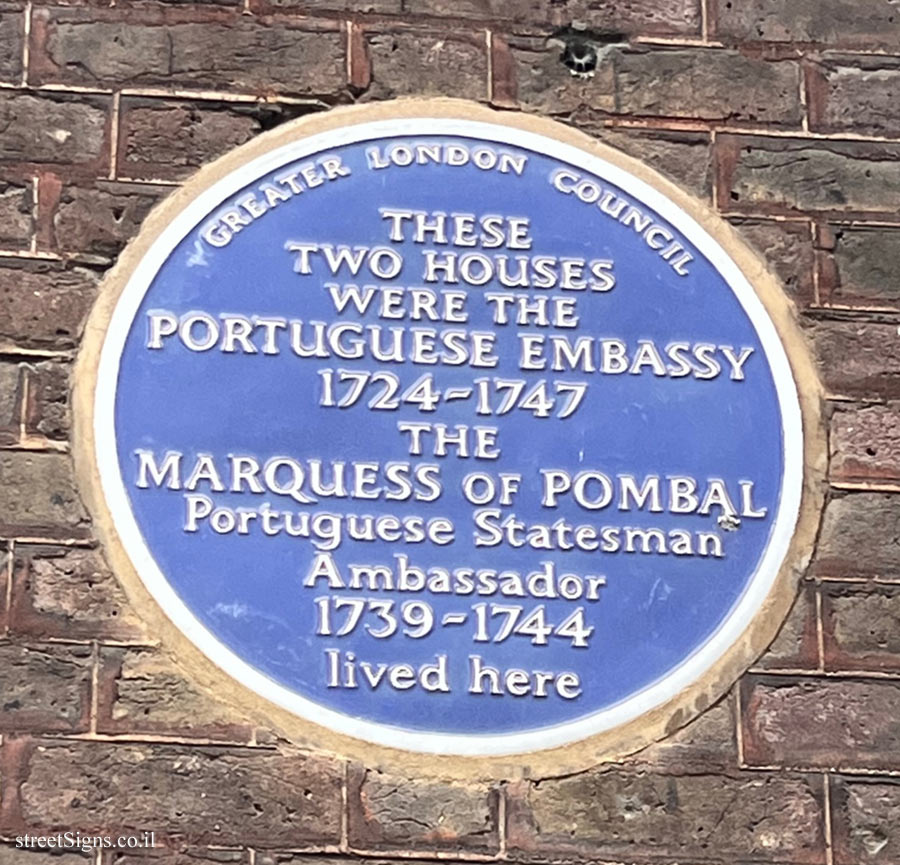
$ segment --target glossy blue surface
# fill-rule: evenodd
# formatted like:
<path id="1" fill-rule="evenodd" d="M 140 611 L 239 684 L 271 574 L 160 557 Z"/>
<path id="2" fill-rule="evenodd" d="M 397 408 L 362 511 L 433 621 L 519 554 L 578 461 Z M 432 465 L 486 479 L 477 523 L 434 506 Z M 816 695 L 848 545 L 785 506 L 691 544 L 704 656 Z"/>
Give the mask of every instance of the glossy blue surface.
<path id="1" fill-rule="evenodd" d="M 620 702 L 663 677 L 707 640 L 743 593 L 769 540 L 783 469 L 781 420 L 772 375 L 753 326 L 723 278 L 695 248 L 689 276 L 681 277 L 632 230 L 553 188 L 547 179 L 562 163 L 532 152 L 523 176 L 433 164 L 373 171 L 366 168 L 365 143 L 334 148 L 353 175 L 292 197 L 247 227 L 219 250 L 199 240 L 199 227 L 187 235 L 155 277 L 132 327 L 122 358 L 116 401 L 117 458 L 138 524 L 153 558 L 183 601 L 222 643 L 270 678 L 319 704 L 353 716 L 417 730 L 465 733 L 527 731 L 587 715 Z M 286 349 L 276 355 L 190 351 L 173 338 L 157 351 L 147 350 L 147 312 L 163 309 L 180 315 L 193 310 L 331 322 L 341 320 L 409 327 L 410 321 L 381 321 L 375 312 L 336 314 L 320 274 L 298 275 L 285 241 L 391 245 L 407 257 L 402 274 L 382 285 L 421 286 L 420 245 L 389 242 L 378 207 L 529 217 L 534 245 L 528 253 L 613 260 L 617 286 L 609 292 L 536 292 L 577 298 L 580 326 L 573 330 L 494 324 L 480 294 L 501 288 L 454 286 L 470 293 L 468 324 L 412 323 L 417 325 L 498 331 L 499 366 L 494 370 L 299 358 Z M 558 571 L 607 577 L 598 602 L 584 604 L 587 624 L 595 629 L 585 649 L 557 636 L 537 646 L 524 634 L 500 643 L 475 643 L 472 605 L 480 602 L 521 603 L 528 612 L 543 601 L 548 621 L 557 625 L 579 604 L 568 601 L 391 592 L 337 591 L 341 596 L 428 601 L 439 620 L 446 612 L 466 613 L 466 624 L 438 626 L 426 637 L 375 638 L 361 628 L 344 637 L 317 636 L 315 598 L 329 595 L 324 580 L 314 587 L 303 586 L 316 550 L 309 540 L 261 532 L 217 534 L 206 524 L 196 532 L 183 531 L 185 489 L 137 488 L 137 449 L 181 451 L 187 468 L 204 452 L 225 466 L 229 454 L 351 461 L 438 463 L 444 492 L 435 502 L 335 499 L 305 505 L 272 493 L 213 491 L 202 481 L 196 491 L 229 508 L 270 506 L 291 512 L 444 516 L 456 523 L 456 539 L 449 545 L 345 541 L 333 554 L 336 564 L 392 564 L 401 553 L 415 566 L 532 571 L 551 561 Z M 474 547 L 471 505 L 459 493 L 463 476 L 474 470 L 521 473 L 523 482 L 514 504 L 503 509 L 526 521 L 715 532 L 723 541 L 725 557 Z M 321 368 L 392 370 L 406 386 L 431 371 L 437 388 L 468 387 L 480 376 L 589 382 L 588 396 L 573 417 L 540 419 L 519 408 L 497 418 L 476 416 L 473 399 L 452 401 L 427 414 L 408 404 L 391 411 L 369 410 L 364 400 L 347 409 L 321 408 Z M 639 339 L 754 347 L 743 381 L 635 374 L 520 372 L 516 340 L 519 332 L 621 339 L 633 347 Z M 753 505 L 768 508 L 767 518 L 743 518 L 738 531 L 723 531 L 717 507 L 709 515 L 585 509 L 564 498 L 556 509 L 541 506 L 540 468 L 624 474 L 722 478 L 733 491 L 741 480 L 753 480 Z M 450 693 L 377 687 L 327 688 L 326 647 L 352 651 L 360 660 L 418 665 L 448 656 Z M 502 454 L 497 460 L 409 455 L 396 423 L 404 421 L 497 426 Z M 583 693 L 574 699 L 467 694 L 470 654 L 497 668 L 577 672 Z"/>

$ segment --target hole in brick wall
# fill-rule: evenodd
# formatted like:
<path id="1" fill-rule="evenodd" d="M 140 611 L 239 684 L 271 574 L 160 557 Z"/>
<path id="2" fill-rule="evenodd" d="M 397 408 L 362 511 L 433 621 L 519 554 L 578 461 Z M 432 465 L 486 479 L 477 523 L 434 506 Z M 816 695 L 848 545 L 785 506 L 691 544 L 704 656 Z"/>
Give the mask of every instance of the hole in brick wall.
<path id="1" fill-rule="evenodd" d="M 566 43 L 561 60 L 574 76 L 589 77 L 594 73 L 597 65 L 598 57 L 596 48 L 587 41 L 579 40 L 572 40 Z"/>
<path id="2" fill-rule="evenodd" d="M 572 24 L 555 32 L 550 39 L 550 44 L 561 45 L 560 61 L 567 67 L 574 77 L 591 78 L 604 55 L 610 48 L 627 45 L 626 36 L 620 32 L 589 30 L 583 25 L 574 21 Z"/>

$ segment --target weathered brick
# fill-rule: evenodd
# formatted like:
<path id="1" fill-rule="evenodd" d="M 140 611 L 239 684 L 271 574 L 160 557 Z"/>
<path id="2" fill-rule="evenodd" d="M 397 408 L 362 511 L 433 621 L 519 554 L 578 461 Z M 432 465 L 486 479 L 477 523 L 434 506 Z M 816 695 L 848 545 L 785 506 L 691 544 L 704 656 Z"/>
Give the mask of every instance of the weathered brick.
<path id="1" fill-rule="evenodd" d="M 768 669 L 815 669 L 818 665 L 818 634 L 815 586 L 803 584 L 792 609 L 774 641 L 756 663 L 757 667 Z"/>
<path id="2" fill-rule="evenodd" d="M 27 362 L 0 361 L 0 446 L 18 444 L 23 435 L 61 439 L 65 439 L 69 427 L 68 406 L 68 364 L 59 361 Z"/>
<path id="3" fill-rule="evenodd" d="M 34 537 L 72 538 L 79 539 L 87 536 L 89 528 L 88 518 L 77 492 L 71 458 L 64 454 L 21 451 L 0 451 L 0 536 L 11 537 L 23 536 Z"/>
<path id="4" fill-rule="evenodd" d="M 337 762 L 292 751 L 280 752 L 235 748 L 162 745 L 138 745 L 84 741 L 47 740 L 30 743 L 22 741 L 4 742 L 4 749 L 14 750 L 20 784 L 19 803 L 21 824 L 32 830 L 50 826 L 77 826 L 83 832 L 102 830 L 110 834 L 139 832 L 153 826 L 162 843 L 175 836 L 181 845 L 245 846 L 291 848 L 313 844 L 337 843 L 340 837 L 341 771 Z"/>
<path id="5" fill-rule="evenodd" d="M 790 774 L 729 773 L 667 774 L 611 768 L 590 771 L 562 779 L 546 779 L 536 783 L 521 782 L 513 785 L 508 810 L 510 858 L 546 861 L 572 859 L 646 861 L 736 861 L 808 863 L 824 863 L 824 850 L 821 778 Z"/>
<path id="6" fill-rule="evenodd" d="M 260 0 L 261 5 L 270 9 L 297 8 L 307 11 L 336 12 L 336 13 L 347 12 L 362 14 L 400 14 L 403 10 L 403 0 Z"/>
<path id="7" fill-rule="evenodd" d="M 844 480 L 881 481 L 900 481 L 900 407 L 896 404 L 882 405 L 836 405 L 831 420 L 830 449 L 830 470 L 833 478 Z"/>
<path id="8" fill-rule="evenodd" d="M 242 5 L 242 0 L 159 0 L 157 1 L 166 4 L 170 4 L 175 7 L 182 6 L 191 6 L 196 3 L 205 4 L 209 4 L 222 7 L 233 7 Z"/>
<path id="9" fill-rule="evenodd" d="M 799 66 L 794 62 L 773 62 L 745 56 L 736 51 L 717 49 L 667 49 L 617 52 L 613 60 L 615 71 L 615 112 L 639 115 L 683 117 L 794 126 L 799 124 L 802 114 L 799 96 Z"/>
<path id="10" fill-rule="evenodd" d="M 223 88 L 257 94 L 279 93 L 307 96 L 336 96 L 345 89 L 344 43 L 338 26 L 312 20 L 285 19 L 274 21 L 208 9 L 201 20 L 173 9 L 166 15 L 152 9 L 143 15 L 131 5 L 114 10 L 53 8 L 36 10 L 34 17 L 35 38 L 31 72 L 36 83 L 58 83 L 91 86 L 131 86 L 146 85 Z"/>
<path id="11" fill-rule="evenodd" d="M 186 177 L 203 164 L 247 141 L 261 130 L 260 118 L 249 110 L 233 106 L 205 107 L 182 101 L 125 97 L 121 102 L 118 170 L 121 176 L 130 178 L 178 180 Z"/>
<path id="12" fill-rule="evenodd" d="M 825 584 L 823 591 L 823 627 L 825 666 L 827 670 L 848 671 L 900 671 L 900 589 L 892 586 Z"/>
<path id="13" fill-rule="evenodd" d="M 900 341 L 896 324 L 848 321 L 817 321 L 806 324 L 805 330 L 813 342 L 815 356 L 823 383 L 831 394 L 855 398 L 894 399 L 900 398 Z"/>
<path id="14" fill-rule="evenodd" d="M 103 166 L 108 147 L 108 98 L 99 96 L 37 95 L 0 90 L 0 129 L 4 130 L 0 140 L 0 160 L 28 163 L 86 164 L 97 167 Z"/>
<path id="15" fill-rule="evenodd" d="M 567 118 L 569 122 L 601 141 L 645 162 L 692 193 L 706 200 L 711 198 L 712 183 L 710 143 L 709 135 L 705 133 L 661 130 L 619 129 L 604 125 L 602 115 L 587 107 L 581 107 Z"/>
<path id="16" fill-rule="evenodd" d="M 287 851 L 256 851 L 256 865 L 348 865 L 348 860 L 343 857 L 311 854 Z M 414 859 L 405 857 L 401 860 L 372 857 L 366 856 L 365 859 L 355 859 L 350 861 L 358 863 L 364 862 L 368 865 L 396 865 L 399 860 L 407 865 L 433 865 L 435 860 L 429 859 Z"/>
<path id="17" fill-rule="evenodd" d="M 565 116 L 579 110 L 593 109 L 597 113 L 610 114 L 615 110 L 615 72 L 612 62 L 604 62 L 596 69 L 593 77 L 589 79 L 573 76 L 562 60 L 563 52 L 557 41 L 536 37 L 515 37 L 508 40 L 512 67 L 512 92 L 520 106 L 545 114 Z"/>
<path id="18" fill-rule="evenodd" d="M 405 848 L 492 852 L 499 850 L 496 791 L 483 784 L 455 784 L 403 778 L 356 766 L 352 770 L 348 789 L 350 845 L 354 847 L 373 850 Z"/>
<path id="19" fill-rule="evenodd" d="M 196 3 L 205 4 L 209 4 L 222 7 L 233 7 L 242 5 L 242 0 L 157 0 L 164 4 L 170 4 L 175 7 L 182 6 L 191 6 Z"/>
<path id="20" fill-rule="evenodd" d="M 89 646 L 26 645 L 3 643 L 0 647 L 0 731 L 26 730 L 36 732 L 81 732 L 88 729 L 90 717 L 91 650 Z"/>
<path id="21" fill-rule="evenodd" d="M 13 5 L 0 5 L 0 80 L 9 83 L 19 83 L 22 72 L 22 67 L 25 15 L 23 10 Z"/>
<path id="22" fill-rule="evenodd" d="M 866 133 L 884 136 L 896 135 L 900 129 L 900 107 L 897 102 L 900 91 L 900 61 L 890 58 L 877 58 L 853 56 L 834 59 L 815 68 L 810 77 L 810 128 L 816 131 Z"/>
<path id="23" fill-rule="evenodd" d="M 5 260 L 0 263 L 0 347 L 4 344 L 31 349 L 52 350 L 70 349 L 77 345 L 85 318 L 94 298 L 98 279 L 96 273 L 81 267 L 64 267 L 54 263 Z"/>
<path id="24" fill-rule="evenodd" d="M 45 849 L 17 847 L 14 842 L 9 844 L 0 844 L 0 865 L 90 865 L 93 860 L 93 854 L 82 850 L 66 850 L 62 851 Z"/>
<path id="25" fill-rule="evenodd" d="M 50 360 L 29 363 L 23 367 L 27 383 L 24 417 L 26 434 L 41 436 L 56 440 L 66 440 L 70 426 L 69 401 L 69 379 L 70 365 L 66 362 L 58 360 Z"/>
<path id="26" fill-rule="evenodd" d="M 486 40 L 482 34 L 466 34 L 443 31 L 437 32 L 398 30 L 399 31 L 367 34 L 366 49 L 371 62 L 371 83 L 363 98 L 369 100 L 408 95 L 444 95 L 483 101 L 488 97 Z"/>
<path id="27" fill-rule="evenodd" d="M 160 187 L 99 181 L 94 187 L 68 186 L 63 188 L 52 222 L 56 249 L 65 252 L 76 252 L 110 256 L 116 255 L 137 232 L 152 207 L 170 190 Z"/>
<path id="28" fill-rule="evenodd" d="M 746 219 L 734 219 L 733 223 L 743 237 L 763 258 L 776 275 L 789 296 L 799 305 L 806 306 L 815 300 L 815 282 L 814 278 L 815 252 L 811 228 L 809 224 L 802 222 L 782 222 Z"/>
<path id="29" fill-rule="evenodd" d="M 897 534 L 900 523 L 900 495 L 870 492 L 862 492 L 833 497 L 826 507 L 813 566 L 815 573 L 836 577 L 851 577 L 860 576 L 894 578 L 900 577 L 900 539 Z"/>
<path id="30" fill-rule="evenodd" d="M 13 553 L 9 543 L 0 542 L 0 594 L 0 629 L 0 635 L 5 636 L 9 633 L 7 627 L 9 616 L 8 606 L 9 594 L 9 588 L 12 578 Z"/>
<path id="31" fill-rule="evenodd" d="M 867 769 L 900 767 L 900 683 L 873 680 L 827 679 L 787 680 L 781 677 L 771 678 L 748 677 L 743 682 L 744 757 L 749 765 L 798 765 L 806 767 Z"/>
<path id="32" fill-rule="evenodd" d="M 7 446 L 17 443 L 20 437 L 22 413 L 22 403 L 24 379 L 23 365 L 11 362 L 0 362 L 0 446 Z"/>
<path id="33" fill-rule="evenodd" d="M 807 42 L 855 47 L 895 47 L 900 36 L 900 19 L 891 0 L 777 0 L 715 0 L 715 8 L 713 34 L 719 37 L 740 41 Z"/>
<path id="34" fill-rule="evenodd" d="M 500 0 L 405 0 L 404 11 L 411 14 L 443 15 L 484 20 L 500 19 L 504 25 L 516 28 L 557 28 L 570 25 L 572 21 L 582 22 L 588 29 L 606 33 L 615 32 L 631 35 L 650 35 L 699 33 L 701 21 L 699 0 L 629 0 L 623 3 L 612 0 L 572 0 L 564 4 L 546 0 L 511 3 Z"/>
<path id="35" fill-rule="evenodd" d="M 900 784 L 895 780 L 883 779 L 835 778 L 832 789 L 833 811 L 834 865 L 893 865 L 900 860 Z"/>
<path id="36" fill-rule="evenodd" d="M 232 709 L 200 691 L 178 671 L 169 659 L 157 649 L 131 649 L 107 648 L 102 650 L 98 687 L 98 731 L 108 733 L 146 733 L 245 742 L 251 741 L 253 727 Z"/>
<path id="37" fill-rule="evenodd" d="M 110 853 L 108 861 L 109 865 L 250 865 L 250 853 L 244 850 L 208 849 L 167 849 L 158 844 L 153 851 L 141 852 L 121 851 Z M 262 851 L 257 851 L 255 861 L 257 865 L 261 865 L 261 859 L 264 855 Z M 170 3 L 178 0 L 169 0 Z"/>
<path id="38" fill-rule="evenodd" d="M 900 309 L 900 228 L 834 226 L 823 231 L 823 244 L 829 246 L 829 252 L 821 255 L 820 290 L 823 303 L 854 307 L 858 306 Z"/>
<path id="39" fill-rule="evenodd" d="M 799 66 L 793 61 L 774 62 L 748 57 L 732 50 L 696 48 L 613 49 L 606 54 L 592 80 L 576 79 L 560 60 L 560 49 L 551 41 L 523 38 L 511 40 L 511 50 L 515 60 L 518 97 L 523 106 L 552 114 L 566 113 L 584 105 L 610 114 L 719 120 L 788 126 L 799 125 L 802 112 L 799 97 Z"/>
<path id="40" fill-rule="evenodd" d="M 717 159 L 719 166 L 719 200 L 722 206 L 734 211 L 763 214 L 780 214 L 802 212 L 880 213 L 889 218 L 896 218 L 896 204 L 900 190 L 900 145 L 887 143 L 832 141 L 722 135 L 717 140 Z"/>
<path id="41" fill-rule="evenodd" d="M 738 757 L 733 693 L 729 692 L 726 696 L 686 725 L 660 741 L 630 756 L 625 762 L 653 768 L 671 767 L 673 771 L 683 771 L 686 766 L 709 771 L 724 771 L 738 767 Z"/>
<path id="42" fill-rule="evenodd" d="M 34 202 L 31 185 L 25 182 L 8 182 L 0 181 L 0 247 L 11 249 L 28 249 L 34 228 L 33 212 Z"/>
<path id="43" fill-rule="evenodd" d="M 128 602 L 118 583 L 97 550 L 36 545 L 16 544 L 11 624 L 13 633 L 45 637 L 73 639 L 107 639 L 129 641 L 148 640 L 140 620 Z"/>

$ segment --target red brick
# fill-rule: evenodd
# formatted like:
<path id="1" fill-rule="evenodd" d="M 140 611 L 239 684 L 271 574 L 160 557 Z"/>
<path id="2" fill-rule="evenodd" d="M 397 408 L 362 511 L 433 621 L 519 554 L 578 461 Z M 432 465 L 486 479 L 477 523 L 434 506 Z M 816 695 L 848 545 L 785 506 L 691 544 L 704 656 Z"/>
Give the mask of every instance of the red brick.
<path id="1" fill-rule="evenodd" d="M 621 128 L 613 128 L 605 125 L 603 115 L 583 105 L 568 118 L 569 122 L 606 144 L 648 164 L 695 195 L 706 200 L 711 200 L 712 183 L 710 138 L 707 133 Z"/>
<path id="2" fill-rule="evenodd" d="M 565 117 L 577 111 L 591 110 L 601 115 L 609 115 L 615 107 L 615 77 L 612 63 L 601 63 L 590 80 L 574 76 L 563 62 L 563 49 L 559 42 L 539 37 L 513 37 L 508 40 L 512 79 L 510 89 L 514 105 L 540 113 Z"/>
<path id="3" fill-rule="evenodd" d="M 25 376 L 24 365 L 12 362 L 0 362 L 0 447 L 17 444 L 20 438 L 22 415 L 22 402 Z"/>
<path id="4" fill-rule="evenodd" d="M 61 360 L 33 361 L 23 366 L 27 387 L 24 413 L 25 431 L 27 435 L 42 436 L 55 440 L 65 440 L 69 434 L 70 422 L 69 403 L 69 382 L 70 364 Z"/>
<path id="5" fill-rule="evenodd" d="M 823 303 L 848 307 L 863 307 L 895 310 L 900 308 L 900 228 L 833 226 L 823 231 L 823 241 L 828 247 L 820 256 L 820 292 Z"/>
<path id="6" fill-rule="evenodd" d="M 0 80 L 9 83 L 18 84 L 22 74 L 22 67 L 25 15 L 23 9 L 13 4 L 0 5 Z"/>
<path id="7" fill-rule="evenodd" d="M 900 859 L 900 784 L 897 780 L 886 779 L 836 778 L 832 784 L 834 853 L 834 865 L 895 865 Z"/>
<path id="8" fill-rule="evenodd" d="M 4 542 L 0 542 L 0 637 L 6 637 L 8 632 L 7 625 L 9 617 L 7 608 L 8 604 L 9 588 L 12 576 L 13 553 L 8 543 Z"/>
<path id="9" fill-rule="evenodd" d="M 347 865 L 352 862 L 358 864 L 363 862 L 367 865 L 396 865 L 400 860 L 407 865 L 433 865 L 434 860 L 424 859 L 410 859 L 405 857 L 401 860 L 384 858 L 370 857 L 348 859 L 344 857 L 285 851 L 256 851 L 256 865 Z"/>
<path id="10" fill-rule="evenodd" d="M 743 683 L 744 754 L 747 764 L 855 769 L 900 768 L 900 753 L 896 747 L 900 738 L 900 683 L 874 680 L 757 678 L 749 676 Z"/>
<path id="11" fill-rule="evenodd" d="M 815 301 L 815 253 L 811 225 L 804 222 L 786 222 L 746 219 L 733 219 L 733 223 L 748 244 L 756 250 L 775 273 L 788 295 L 800 306 L 808 306 Z"/>
<path id="12" fill-rule="evenodd" d="M 250 851 L 242 850 L 210 849 L 167 849 L 158 844 L 153 851 L 139 852 L 122 851 L 109 853 L 102 865 L 250 865 Z M 262 851 L 256 851 L 256 864 L 261 865 Z"/>
<path id="13" fill-rule="evenodd" d="M 121 102 L 118 170 L 121 176 L 129 178 L 179 180 L 188 176 L 203 164 L 249 140 L 262 129 L 260 116 L 249 108 L 234 105 L 202 104 L 176 100 L 152 99 L 137 97 L 124 97 Z"/>
<path id="14" fill-rule="evenodd" d="M 153 827 L 162 843 L 177 837 L 180 846 L 241 846 L 290 848 L 316 844 L 337 844 L 341 832 L 341 765 L 323 757 L 312 757 L 294 750 L 280 752 L 258 749 L 114 743 L 48 739 L 35 741 L 5 740 L 3 746 L 10 778 L 20 785 L 17 804 L 7 803 L 6 821 L 32 832 L 60 826 L 77 827 L 84 833 L 132 834 Z"/>
<path id="15" fill-rule="evenodd" d="M 296 8 L 304 12 L 328 12 L 341 13 L 348 12 L 356 14 L 400 14 L 403 10 L 404 0 L 259 0 L 259 7 L 267 11 Z"/>
<path id="16" fill-rule="evenodd" d="M 371 62 L 371 82 L 364 96 L 365 100 L 379 100 L 408 95 L 424 96 L 441 95 L 484 101 L 488 98 L 487 59 L 487 43 L 483 33 L 465 33 L 398 29 L 390 32 L 369 33 L 366 37 L 366 50 Z"/>
<path id="17" fill-rule="evenodd" d="M 827 670 L 895 672 L 900 671 L 900 587 L 889 586 L 825 584 L 823 588 L 823 624 L 825 666 Z"/>
<path id="18" fill-rule="evenodd" d="M 511 40 L 511 49 L 516 62 L 519 101 L 525 107 L 545 113 L 565 114 L 585 104 L 605 113 L 655 117 L 672 117 L 793 126 L 798 126 L 801 119 L 799 92 L 799 66 L 791 61 L 773 62 L 745 56 L 735 51 L 710 48 L 614 48 L 603 55 L 592 80 L 576 79 L 561 60 L 559 47 L 536 38 Z"/>
<path id="19" fill-rule="evenodd" d="M 102 639 L 147 642 L 149 638 L 135 612 L 128 603 L 123 591 L 97 550 L 16 544 L 11 629 L 17 634 L 66 639 Z"/>
<path id="20" fill-rule="evenodd" d="M 900 342 L 897 324 L 860 321 L 819 320 L 806 323 L 805 328 L 813 343 L 814 354 L 823 384 L 831 395 L 853 398 L 888 399 L 900 398 Z"/>
<path id="21" fill-rule="evenodd" d="M 91 649 L 87 646 L 29 645 L 2 643 L 0 647 L 0 731 L 28 730 L 34 732 L 82 732 L 88 729 L 90 717 Z"/>
<path id="22" fill-rule="evenodd" d="M 657 49 L 638 51 L 621 51 L 614 59 L 616 104 L 612 110 L 617 113 L 659 117 L 670 116 L 797 127 L 802 116 L 799 94 L 799 67 L 794 61 L 772 62 L 723 49 Z"/>
<path id="23" fill-rule="evenodd" d="M 252 740 L 253 726 L 229 707 L 201 691 L 182 674 L 163 653 L 156 649 L 104 648 L 101 652 L 101 662 L 98 683 L 98 731 L 104 733 L 143 733 L 175 736 L 181 738 L 195 737 L 247 743 Z"/>
<path id="24" fill-rule="evenodd" d="M 108 122 L 109 98 L 97 96 L 50 94 L 35 95 L 13 91 L 0 90 L 0 127 L 5 131 L 0 138 L 0 161 L 36 164 L 50 164 L 83 165 L 98 170 L 105 164 L 108 148 Z"/>
<path id="25" fill-rule="evenodd" d="M 630 0 L 624 3 L 613 0 L 572 0 L 562 5 L 549 0 L 511 3 L 502 0 L 405 0 L 404 11 L 408 13 L 469 18 L 476 20 L 500 19 L 503 25 L 514 29 L 549 28 L 554 29 L 570 25 L 572 21 L 582 22 L 589 30 L 637 35 L 699 34 L 701 21 L 699 0 Z"/>
<path id="26" fill-rule="evenodd" d="M 363 865 L 397 865 L 401 863 L 405 865 L 434 865 L 435 860 L 423 857 L 419 858 L 382 858 L 369 856 L 348 858 L 343 856 L 313 854 L 306 852 L 278 851 L 266 851 L 256 850 L 256 865 Z"/>
<path id="27" fill-rule="evenodd" d="M 897 527 L 900 523 L 900 495 L 870 492 L 859 492 L 833 497 L 826 506 L 815 557 L 812 567 L 815 573 L 832 577 L 871 577 L 900 578 L 900 548 L 897 543 Z"/>
<path id="28" fill-rule="evenodd" d="M 900 481 L 900 407 L 896 404 L 881 405 L 837 405 L 832 413 L 830 439 L 830 470 L 833 478 L 845 481 Z"/>
<path id="29" fill-rule="evenodd" d="M 824 846 L 821 777 L 812 776 L 742 772 L 718 774 L 712 772 L 669 774 L 606 767 L 568 777 L 512 784 L 508 812 L 510 859 L 532 861 L 609 860 L 668 862 L 729 862 L 824 863 Z"/>
<path id="30" fill-rule="evenodd" d="M 98 277 L 96 273 L 82 267 L 66 267 L 49 262 L 0 260 L 0 347 L 5 344 L 24 348 L 42 350 L 62 350 L 74 348 L 78 344 L 84 321 L 95 296 Z"/>
<path id="31" fill-rule="evenodd" d="M 66 438 L 69 424 L 68 407 L 68 363 L 53 361 L 20 362 L 0 362 L 0 446 L 19 444 L 22 437 L 43 437 L 60 440 Z"/>
<path id="32" fill-rule="evenodd" d="M 37 84 L 56 83 L 86 86 L 165 86 L 217 88 L 262 95 L 272 92 L 302 96 L 338 96 L 344 92 L 346 82 L 343 38 L 337 25 L 315 20 L 263 19 L 207 8 L 200 17 L 196 11 L 147 9 L 138 12 L 131 3 L 115 9 L 57 8 L 35 10 L 31 77 Z"/>
<path id="33" fill-rule="evenodd" d="M 713 0 L 714 35 L 727 40 L 781 42 L 809 42 L 827 45 L 873 48 L 880 46 L 895 49 L 900 31 L 900 19 L 894 6 L 886 0 L 748 0 Z"/>
<path id="34" fill-rule="evenodd" d="M 59 851 L 55 849 L 51 852 L 45 849 L 17 847 L 13 838 L 10 844 L 0 843 L 0 865 L 91 865 L 93 854 L 78 850 Z"/>
<path id="35" fill-rule="evenodd" d="M 792 609 L 774 641 L 756 663 L 757 668 L 777 670 L 793 669 L 814 670 L 818 665 L 818 631 L 815 587 L 807 584 L 802 586 Z"/>
<path id="36" fill-rule="evenodd" d="M 717 140 L 718 181 L 720 206 L 731 211 L 758 215 L 806 213 L 880 214 L 879 218 L 896 219 L 896 199 L 900 193 L 900 144 L 873 142 L 807 140 L 800 138 L 769 138 L 753 136 L 721 135 Z"/>
<path id="37" fill-rule="evenodd" d="M 163 187 L 154 187 L 143 184 L 128 184 L 99 181 L 93 187 L 64 185 L 52 220 L 55 248 L 61 252 L 93 254 L 103 256 L 115 256 L 138 231 L 142 222 L 154 205 L 171 190 Z"/>
<path id="38" fill-rule="evenodd" d="M 825 62 L 813 68 L 811 80 L 810 129 L 823 132 L 847 132 L 893 137 L 900 131 L 900 107 L 897 103 L 897 97 L 900 92 L 900 59 L 858 56 L 836 56 L 829 58 Z"/>
<path id="39" fill-rule="evenodd" d="M 0 451 L 0 537 L 44 537 L 56 539 L 80 539 L 89 536 L 89 520 L 77 492 L 71 458 L 65 454 L 18 451 Z"/>
<path id="40" fill-rule="evenodd" d="M 26 181 L 0 181 L 0 247 L 7 249 L 18 250 L 28 249 L 34 229 L 33 211 L 34 203 L 31 184 Z"/>
<path id="41" fill-rule="evenodd" d="M 497 852 L 499 848 L 497 820 L 497 792 L 484 784 L 447 783 L 399 777 L 356 766 L 352 769 L 348 792 L 350 846 L 366 850 L 395 849 L 417 849 L 451 851 Z"/>

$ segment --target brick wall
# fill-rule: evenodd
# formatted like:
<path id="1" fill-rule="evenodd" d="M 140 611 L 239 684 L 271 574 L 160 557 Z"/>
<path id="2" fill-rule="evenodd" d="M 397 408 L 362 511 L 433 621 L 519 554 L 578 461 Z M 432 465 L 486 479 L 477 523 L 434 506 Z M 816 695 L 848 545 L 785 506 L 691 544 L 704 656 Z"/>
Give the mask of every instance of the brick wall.
<path id="1" fill-rule="evenodd" d="M 226 0 L 203 3 L 75 0 L 59 7 L 4 0 L 0 7 L 0 864 L 85 865 L 89 858 L 15 851 L 10 838 L 64 828 L 114 833 L 153 829 L 165 847 L 152 862 L 338 865 L 353 858 L 532 862 L 749 863 L 900 863 L 900 412 L 900 85 L 900 7 L 892 0 Z M 69 452 L 68 374 L 99 279 L 152 206 L 200 164 L 287 119 L 335 105 L 407 94 L 448 94 L 556 117 L 649 162 L 719 210 L 770 262 L 796 303 L 829 396 L 831 491 L 815 559 L 780 638 L 726 698 L 677 735 L 625 761 L 566 777 L 465 784 L 405 779 L 301 750 L 204 695 L 173 668 L 127 603 L 99 553 L 75 487 Z M 566 39 L 595 41 L 600 57 L 593 79 L 575 79 L 561 61 Z M 141 857 L 103 853 L 93 865 L 148 865 Z"/>

